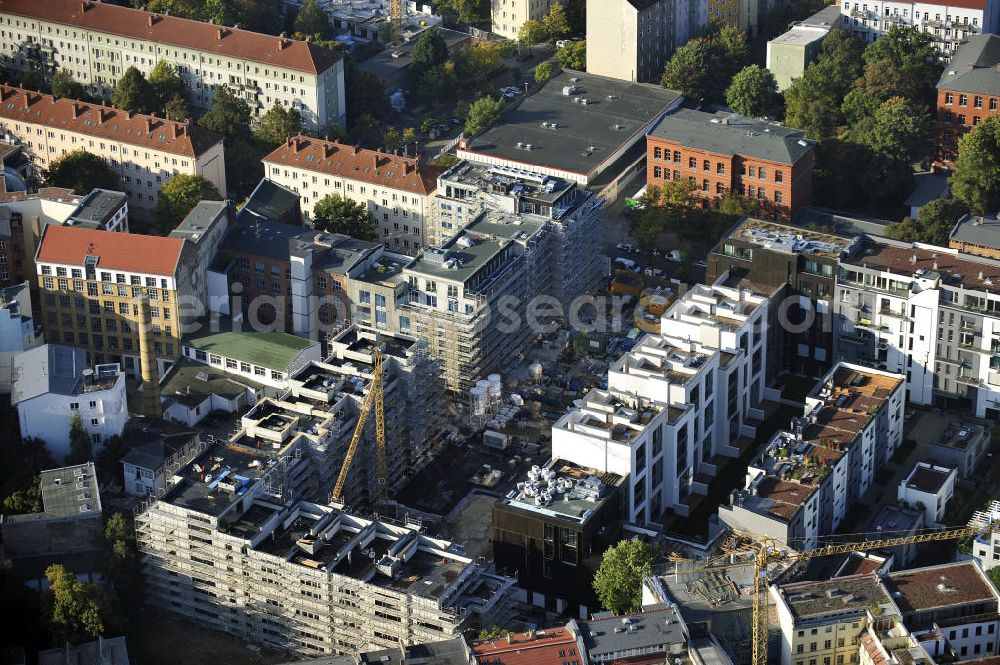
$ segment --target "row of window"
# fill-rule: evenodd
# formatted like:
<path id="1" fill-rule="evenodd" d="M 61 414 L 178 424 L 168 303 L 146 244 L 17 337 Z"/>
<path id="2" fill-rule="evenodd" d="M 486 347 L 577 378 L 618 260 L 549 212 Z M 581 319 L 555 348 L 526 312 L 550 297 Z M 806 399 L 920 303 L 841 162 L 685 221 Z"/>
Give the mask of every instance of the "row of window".
<path id="1" fill-rule="evenodd" d="M 768 167 L 740 164 L 740 175 L 767 180 Z M 678 164 L 682 163 L 682 157 L 680 151 L 671 151 L 654 146 L 654 159 L 663 159 Z M 726 165 L 722 162 L 714 162 L 714 169 L 716 174 L 722 175 L 726 174 Z M 701 171 L 712 172 L 713 161 L 704 158 L 701 162 Z M 699 169 L 699 160 L 694 157 L 688 157 L 687 164 L 689 169 Z M 775 169 L 774 174 L 774 182 L 783 182 L 783 170 Z"/>
<path id="2" fill-rule="evenodd" d="M 768 199 L 766 188 L 740 183 L 737 186 L 737 190 L 741 196 L 746 196 L 763 201 Z M 682 177 L 680 171 L 674 170 L 672 173 L 668 170 L 664 170 L 660 167 L 656 166 L 653 174 L 654 178 L 672 179 L 678 182 Z M 721 182 L 716 182 L 714 189 L 715 195 L 720 196 L 725 195 L 729 189 Z M 712 192 L 711 184 L 709 180 L 705 179 L 701 181 L 699 188 L 702 192 L 707 194 Z M 773 199 L 775 203 L 783 203 L 783 192 L 776 190 L 773 193 Z M 695 176 L 688 176 L 688 179 L 697 182 Z"/>
<path id="3" fill-rule="evenodd" d="M 976 94 L 973 98 L 973 108 L 980 109 L 984 108 L 984 97 Z M 958 107 L 968 107 L 969 95 L 960 93 L 958 96 Z M 944 102 L 947 105 L 953 105 L 955 101 L 955 95 L 951 92 L 946 92 Z M 989 110 L 994 111 L 998 109 L 998 98 L 989 98 L 988 104 Z"/>

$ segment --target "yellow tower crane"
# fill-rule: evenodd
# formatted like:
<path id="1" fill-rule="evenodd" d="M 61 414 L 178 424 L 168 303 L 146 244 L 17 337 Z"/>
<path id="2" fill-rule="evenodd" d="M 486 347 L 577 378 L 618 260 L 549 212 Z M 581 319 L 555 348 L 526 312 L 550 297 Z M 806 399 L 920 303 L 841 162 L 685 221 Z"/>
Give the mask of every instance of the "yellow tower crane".
<path id="1" fill-rule="evenodd" d="M 392 42 L 398 42 L 399 38 L 399 34 L 403 18 L 403 0 L 390 0 L 390 18 L 392 29 Z"/>
<path id="2" fill-rule="evenodd" d="M 368 391 L 362 403 L 357 423 L 334 488 L 332 494 L 333 502 L 343 503 L 343 490 L 369 414 L 374 406 L 376 426 L 377 466 L 378 474 L 376 492 L 376 507 L 383 507 L 386 497 L 387 469 L 383 393 L 383 357 L 377 348 L 373 354 L 374 372 Z"/>
<path id="3" fill-rule="evenodd" d="M 783 561 L 791 562 L 804 561 L 820 557 L 860 551 L 867 551 L 905 545 L 959 539 L 978 534 L 982 529 L 970 524 L 970 526 L 931 532 L 909 536 L 829 545 L 791 554 L 783 553 L 777 548 L 767 543 L 758 543 L 754 549 L 754 575 L 751 665 L 767 665 L 768 599 L 767 568 L 768 563 Z"/>

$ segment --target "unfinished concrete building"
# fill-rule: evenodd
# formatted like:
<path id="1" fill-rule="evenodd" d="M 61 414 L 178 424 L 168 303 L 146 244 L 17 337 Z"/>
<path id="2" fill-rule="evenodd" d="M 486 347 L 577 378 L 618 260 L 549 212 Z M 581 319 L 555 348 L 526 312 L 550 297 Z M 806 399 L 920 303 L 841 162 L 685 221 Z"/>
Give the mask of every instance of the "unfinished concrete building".
<path id="1" fill-rule="evenodd" d="M 149 601 L 164 610 L 246 640 L 306 656 L 347 653 L 446 639 L 475 624 L 489 626 L 503 621 L 514 580 L 491 573 L 483 565 L 463 555 L 460 546 L 423 534 L 419 526 L 362 519 L 333 506 L 292 499 L 294 487 L 310 472 L 299 438 L 277 456 L 239 445 L 216 445 L 173 474 L 162 497 L 151 497 L 137 508 L 136 531 Z"/>

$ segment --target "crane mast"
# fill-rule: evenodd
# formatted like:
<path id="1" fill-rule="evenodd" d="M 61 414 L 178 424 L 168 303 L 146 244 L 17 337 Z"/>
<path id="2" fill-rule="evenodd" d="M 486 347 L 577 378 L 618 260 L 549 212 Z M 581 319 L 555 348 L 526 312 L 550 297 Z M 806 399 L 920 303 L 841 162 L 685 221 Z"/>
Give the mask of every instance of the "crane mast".
<path id="1" fill-rule="evenodd" d="M 376 447 L 378 477 L 376 481 L 376 507 L 384 506 L 386 496 L 387 470 L 384 413 L 383 380 L 383 370 L 384 362 L 380 351 L 376 349 L 373 354 L 373 375 L 368 391 L 361 405 L 357 423 L 345 455 L 343 464 L 337 478 L 332 494 L 332 501 L 343 504 L 343 491 L 354 458 L 356 454 L 369 415 L 374 406 L 376 426 Z"/>

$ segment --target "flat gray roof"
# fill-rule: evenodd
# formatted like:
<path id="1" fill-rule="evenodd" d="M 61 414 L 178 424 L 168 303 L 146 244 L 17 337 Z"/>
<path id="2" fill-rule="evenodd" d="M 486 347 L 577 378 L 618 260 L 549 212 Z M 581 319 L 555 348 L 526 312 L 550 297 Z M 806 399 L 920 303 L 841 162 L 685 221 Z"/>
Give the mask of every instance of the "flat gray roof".
<path id="1" fill-rule="evenodd" d="M 934 200 L 940 198 L 945 198 L 949 189 L 948 176 L 943 174 L 929 172 L 926 172 L 915 175 L 915 182 L 916 186 L 914 190 L 903 204 L 910 207 L 921 207 Z"/>
<path id="2" fill-rule="evenodd" d="M 230 204 L 226 201 L 205 201 L 198 202 L 195 206 L 169 235 L 171 237 L 179 237 L 191 242 L 197 243 L 208 229 L 220 216 L 224 215 Z"/>
<path id="3" fill-rule="evenodd" d="M 732 113 L 710 113 L 688 109 L 678 109 L 664 117 L 650 132 L 651 136 L 675 142 L 686 147 L 727 155 L 742 155 L 777 163 L 793 165 L 813 148 L 814 142 L 805 138 L 804 132 L 775 123 L 749 118 Z"/>
<path id="4" fill-rule="evenodd" d="M 229 399 L 233 399 L 246 392 L 247 388 L 260 389 L 262 385 L 240 376 L 240 381 L 234 380 L 232 376 L 211 365 L 200 363 L 182 355 L 171 367 L 161 382 L 161 394 L 165 401 L 173 400 L 191 406 L 199 404 L 207 397 L 214 394 Z"/>
<path id="5" fill-rule="evenodd" d="M 533 165 L 566 171 L 585 176 L 592 174 L 620 148 L 641 138 L 646 128 L 680 99 L 680 93 L 653 85 L 630 82 L 564 69 L 551 78 L 536 92 L 524 98 L 513 108 L 507 111 L 495 125 L 470 140 L 467 152 L 522 163 L 529 169 Z M 558 129 L 543 128 L 541 122 L 557 123 Z M 532 144 L 532 150 L 518 149 L 517 143 Z M 576 90 L 571 94 L 563 94 L 564 88 L 575 85 Z M 587 105 L 575 102 L 576 98 L 589 100 Z"/>
<path id="6" fill-rule="evenodd" d="M 106 223 L 124 204 L 127 198 L 124 193 L 100 189 L 94 189 L 86 196 L 72 216 L 75 221 L 75 226 L 81 226 L 87 228 L 103 228 Z"/>
<path id="7" fill-rule="evenodd" d="M 642 612 L 623 616 L 616 616 L 609 612 L 598 613 L 589 621 L 577 621 L 584 644 L 591 659 L 597 659 L 601 662 L 612 659 L 616 653 L 640 649 L 642 653 L 659 653 L 670 650 L 670 644 L 686 644 L 686 637 L 681 627 L 680 617 L 673 607 L 658 604 L 644 607 Z"/>
<path id="8" fill-rule="evenodd" d="M 889 602 L 889 598 L 878 579 L 868 574 L 836 578 L 829 580 L 811 581 L 780 585 L 780 589 L 795 618 L 799 620 L 806 620 L 833 614 L 849 612 L 863 612 L 873 606 Z"/>
<path id="9" fill-rule="evenodd" d="M 1000 248 L 1000 218 L 994 215 L 981 217 L 968 214 L 960 219 L 950 234 L 950 238 L 959 241 L 984 247 Z"/>
<path id="10" fill-rule="evenodd" d="M 94 463 L 89 463 L 42 471 L 40 477 L 43 511 L 39 513 L 5 516 L 5 521 L 20 522 L 43 520 L 54 518 L 89 517 L 100 517 L 102 513 L 99 489 Z"/>

